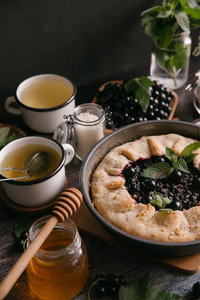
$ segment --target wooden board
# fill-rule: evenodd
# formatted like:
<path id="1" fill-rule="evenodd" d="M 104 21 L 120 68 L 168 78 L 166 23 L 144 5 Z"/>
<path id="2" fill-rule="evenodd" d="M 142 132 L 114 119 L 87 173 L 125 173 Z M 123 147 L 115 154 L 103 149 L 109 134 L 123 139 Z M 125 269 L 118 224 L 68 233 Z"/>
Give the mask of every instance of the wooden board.
<path id="1" fill-rule="evenodd" d="M 198 272 L 200 268 L 200 253 L 193 255 L 185 257 L 175 258 L 159 258 L 145 255 L 136 252 L 129 248 L 125 247 L 119 243 L 102 227 L 89 210 L 84 202 L 83 202 L 79 210 L 71 218 L 76 224 L 79 229 L 98 238 L 99 238 L 108 243 L 113 244 L 119 247 L 122 247 L 135 254 L 142 256 L 155 262 L 156 263 L 167 266 L 186 273 L 193 274 Z"/>

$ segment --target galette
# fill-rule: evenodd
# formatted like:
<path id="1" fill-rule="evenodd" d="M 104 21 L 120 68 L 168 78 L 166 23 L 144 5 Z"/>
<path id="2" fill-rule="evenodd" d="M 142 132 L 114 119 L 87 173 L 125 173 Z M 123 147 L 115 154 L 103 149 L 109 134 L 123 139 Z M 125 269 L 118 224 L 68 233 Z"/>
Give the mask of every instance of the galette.
<path id="1" fill-rule="evenodd" d="M 182 242 L 200 239 L 200 143 L 196 140 L 176 134 L 171 133 L 166 135 L 144 136 L 134 141 L 123 144 L 112 149 L 103 159 L 99 164 L 93 174 L 91 180 L 91 193 L 93 205 L 104 218 L 113 225 L 122 230 L 134 236 L 157 241 L 168 242 Z"/>

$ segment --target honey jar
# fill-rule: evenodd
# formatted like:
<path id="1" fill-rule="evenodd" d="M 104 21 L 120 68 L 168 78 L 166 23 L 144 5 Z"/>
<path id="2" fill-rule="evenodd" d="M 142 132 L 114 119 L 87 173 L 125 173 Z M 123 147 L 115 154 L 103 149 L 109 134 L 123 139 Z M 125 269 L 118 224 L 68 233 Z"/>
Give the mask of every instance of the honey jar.
<path id="1" fill-rule="evenodd" d="M 29 287 L 39 298 L 43 299 L 54 300 L 71 299 L 77 295 L 83 288 L 88 278 L 88 259 L 86 249 L 75 224 L 72 220 L 68 219 L 67 221 L 58 223 L 32 259 L 26 269 Z M 50 217 L 51 216 L 46 216 L 37 220 L 30 228 L 28 236 L 27 247 L 31 243 Z"/>

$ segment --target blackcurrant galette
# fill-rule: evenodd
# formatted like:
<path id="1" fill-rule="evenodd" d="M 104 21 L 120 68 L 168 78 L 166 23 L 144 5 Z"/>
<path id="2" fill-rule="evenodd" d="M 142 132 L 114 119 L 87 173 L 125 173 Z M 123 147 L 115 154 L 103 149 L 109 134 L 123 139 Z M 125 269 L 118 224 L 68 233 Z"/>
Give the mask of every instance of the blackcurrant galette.
<path id="1" fill-rule="evenodd" d="M 93 204 L 99 213 L 110 223 L 124 231 L 135 236 L 147 239 L 165 242 L 182 242 L 196 240 L 200 238 L 200 150 L 200 143 L 193 139 L 176 134 L 166 134 L 168 135 L 145 136 L 137 140 L 116 147 L 109 152 L 97 167 L 91 179 L 91 191 Z"/>

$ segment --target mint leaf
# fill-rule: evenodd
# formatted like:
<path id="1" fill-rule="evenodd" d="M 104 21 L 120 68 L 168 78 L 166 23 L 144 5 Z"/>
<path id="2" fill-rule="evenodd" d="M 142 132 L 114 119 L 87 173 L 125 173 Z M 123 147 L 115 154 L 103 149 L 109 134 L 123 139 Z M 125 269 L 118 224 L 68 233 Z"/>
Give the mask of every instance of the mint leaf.
<path id="1" fill-rule="evenodd" d="M 156 286 L 148 286 L 150 277 L 150 273 L 148 273 L 138 279 L 136 279 L 125 286 L 121 285 L 119 290 L 118 299 L 121 300 L 172 300 L 177 300 L 181 299 L 181 296 L 177 294 L 170 293 L 163 291 L 159 291 L 159 288 Z"/>
<path id="2" fill-rule="evenodd" d="M 6 127 L 8 126 L 0 128 L 0 148 L 1 148 L 7 144 L 11 141 L 20 137 L 24 136 L 25 134 L 26 133 L 13 134 L 9 136 L 10 131 L 10 127 Z"/>
<path id="3" fill-rule="evenodd" d="M 151 204 L 155 206 L 156 206 L 161 209 L 165 209 L 165 207 L 166 205 L 171 203 L 173 201 L 167 197 L 166 197 L 162 194 L 158 192 L 156 192 L 154 196 L 154 199 L 150 201 Z"/>
<path id="4" fill-rule="evenodd" d="M 119 300 L 133 300 L 131 299 L 138 300 L 145 299 L 147 288 L 149 282 L 150 274 L 148 273 L 143 276 L 133 281 L 125 286 L 120 286 L 119 292 L 118 294 Z"/>
<path id="5" fill-rule="evenodd" d="M 168 25 L 164 26 L 160 34 L 160 38 L 159 45 L 163 48 L 167 48 L 170 44 L 172 41 L 174 36 L 174 32 L 173 27 L 169 26 L 171 25 Z"/>
<path id="6" fill-rule="evenodd" d="M 182 29 L 184 31 L 189 31 L 190 29 L 190 22 L 188 17 L 186 13 L 187 12 L 181 11 L 183 12 L 179 12 L 175 13 L 175 17 L 179 25 Z"/>
<path id="7" fill-rule="evenodd" d="M 162 163 L 156 163 L 149 166 L 141 175 L 141 176 L 149 178 L 156 178 L 154 179 L 161 178 L 165 178 L 167 177 L 173 172 L 174 168 L 169 164 L 165 162 L 160 162 Z"/>
<path id="8" fill-rule="evenodd" d="M 139 77 L 141 78 L 133 78 L 124 84 L 126 85 L 124 85 L 127 92 L 133 92 L 140 105 L 143 109 L 147 110 L 147 109 L 149 105 L 150 96 L 150 94 L 151 96 L 149 87 L 153 85 L 155 83 L 148 78 L 144 76 Z"/>
<path id="9" fill-rule="evenodd" d="M 166 18 L 170 16 L 172 12 L 172 10 L 166 9 L 162 9 L 164 10 L 160 10 L 157 16 L 159 18 Z"/>
<path id="10" fill-rule="evenodd" d="M 193 159 L 197 154 L 193 154 L 193 151 L 198 150 L 196 149 L 200 148 L 200 142 L 195 142 L 185 147 L 182 151 L 179 156 L 181 157 L 179 158 L 183 158 L 187 163 L 192 161 Z"/>
<path id="11" fill-rule="evenodd" d="M 0 147 L 2 147 L 5 143 L 8 135 L 10 131 L 10 127 L 4 127 L 0 128 Z"/>
<path id="12" fill-rule="evenodd" d="M 159 209 L 159 211 L 167 212 L 168 213 L 172 213 L 173 211 L 173 210 L 169 208 L 167 208 L 161 209 L 163 208 Z"/>
<path id="13" fill-rule="evenodd" d="M 173 163 L 174 168 L 178 169 L 180 171 L 184 172 L 189 173 L 188 167 L 186 161 L 184 159 L 181 159 L 177 160 L 177 161 Z"/>
<path id="14" fill-rule="evenodd" d="M 164 10 L 166 9 L 162 6 L 155 6 L 155 7 L 148 9 L 142 12 L 141 16 L 149 15 L 152 16 L 156 16 L 158 15 L 160 11 Z"/>
<path id="15" fill-rule="evenodd" d="M 157 179 L 158 178 L 165 178 L 169 176 L 170 176 L 174 169 L 175 168 L 182 172 L 190 173 L 189 172 L 187 164 L 187 163 L 191 162 L 197 154 L 198 153 L 195 154 L 192 152 L 200 147 L 200 142 L 195 142 L 185 147 L 180 154 L 175 152 L 171 149 L 167 147 L 166 148 L 166 156 L 168 160 L 173 164 L 171 165 L 166 162 L 157 163 L 150 165 L 146 170 L 145 169 L 141 175 L 142 176 L 144 177 Z"/>
<path id="16" fill-rule="evenodd" d="M 178 154 L 174 152 L 171 148 L 166 147 L 166 151 L 165 149 L 166 153 L 166 155 L 168 159 L 172 162 L 173 162 L 177 161 L 178 155 Z"/>

